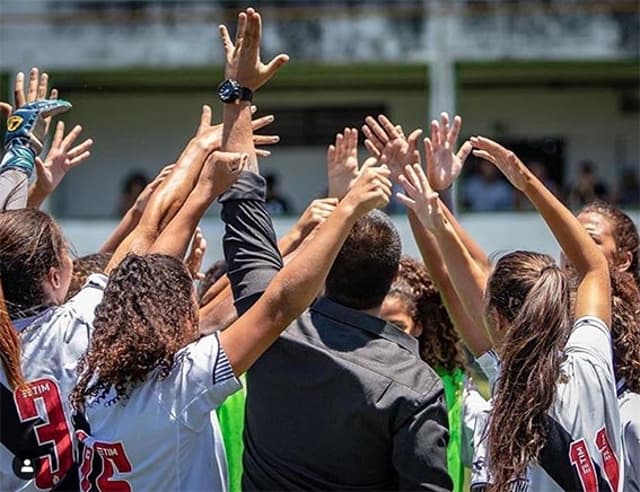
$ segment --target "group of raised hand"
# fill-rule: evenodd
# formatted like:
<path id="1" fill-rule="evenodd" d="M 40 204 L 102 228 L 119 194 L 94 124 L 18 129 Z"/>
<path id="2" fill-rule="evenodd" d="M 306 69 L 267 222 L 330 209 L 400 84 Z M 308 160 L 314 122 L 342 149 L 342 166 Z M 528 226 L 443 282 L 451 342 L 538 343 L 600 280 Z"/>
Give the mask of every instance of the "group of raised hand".
<path id="1" fill-rule="evenodd" d="M 405 191 L 396 197 L 417 216 L 425 227 L 432 228 L 446 220 L 438 204 L 438 192 L 448 189 L 459 175 L 470 152 L 493 163 L 509 178 L 516 188 L 521 189 L 529 173 L 516 156 L 491 140 L 481 137 L 472 137 L 456 149 L 462 123 L 461 116 L 455 116 L 452 121 L 447 113 L 442 113 L 440 119 L 430 122 L 430 136 L 423 139 L 425 170 L 418 143 L 423 131 L 418 128 L 406 136 L 401 126 L 393 123 L 384 115 L 367 117 L 362 128 L 369 157 L 360 168 L 358 161 L 358 129 L 346 128 L 336 135 L 335 143 L 329 146 L 327 154 L 329 191 L 327 199 L 314 201 L 298 223 L 296 245 L 327 217 L 350 190 L 357 190 L 363 200 L 367 197 L 379 207 L 387 206 L 391 196 L 392 181 L 400 184 Z M 65 122 L 58 122 L 48 152 L 40 157 L 53 117 L 71 109 L 71 104 L 58 98 L 58 90 L 49 88 L 49 76 L 33 67 L 26 82 L 23 72 L 17 74 L 14 87 L 15 109 L 7 103 L 0 102 L 0 109 L 8 119 L 7 131 L 3 138 L 5 155 L 2 169 L 9 167 L 21 168 L 29 175 L 35 168 L 37 176 L 28 191 L 28 206 L 37 207 L 57 188 L 67 172 L 89 159 L 94 141 L 90 138 L 76 144 L 82 130 L 78 124 L 65 134 Z M 211 123 L 212 113 L 210 106 L 204 105 L 197 133 L 176 162 L 162 168 L 159 174 L 142 192 L 119 227 L 101 250 L 111 252 L 137 224 L 152 194 L 157 190 L 159 195 L 167 194 L 162 185 L 174 174 L 173 180 L 189 175 L 187 181 L 194 187 L 199 174 L 193 172 L 192 161 L 207 154 L 201 173 L 208 174 L 216 197 L 229 187 L 243 170 L 257 171 L 256 157 L 269 157 L 270 151 L 257 147 L 279 143 L 278 135 L 252 135 L 254 147 L 246 158 L 221 153 L 222 149 L 232 152 L 237 149 L 228 126 Z M 283 53 L 266 63 L 261 62 L 260 49 L 262 26 L 260 14 L 250 8 L 239 14 L 236 35 L 233 41 L 225 25 L 219 27 L 225 58 L 225 75 L 253 92 L 262 87 L 290 59 Z M 272 114 L 251 120 L 250 132 L 260 130 L 275 120 Z M 168 208 L 174 211 L 162 220 L 165 226 L 182 204 L 177 202 Z M 251 105 L 251 114 L 256 113 L 256 107 Z M 28 150 L 23 157 L 20 147 Z"/>
<path id="2" fill-rule="evenodd" d="M 367 116 L 361 130 L 365 137 L 364 145 L 369 154 L 368 166 L 384 166 L 389 168 L 389 178 L 403 187 L 404 193 L 397 193 L 398 200 L 419 217 L 424 226 L 430 229 L 446 220 L 439 206 L 438 193 L 450 188 L 461 172 L 465 161 L 471 153 L 496 165 L 518 190 L 522 190 L 524 181 L 531 176 L 516 155 L 492 140 L 482 137 L 472 137 L 456 149 L 463 119 L 456 114 L 451 123 L 448 113 L 443 112 L 438 120 L 433 120 L 430 125 L 430 136 L 423 139 L 425 170 L 422 165 L 423 160 L 417 143 L 423 131 L 417 128 L 406 137 L 401 126 L 393 123 L 386 115 Z M 354 128 L 345 128 L 328 148 L 327 156 L 329 197 L 342 198 L 358 177 L 358 130 Z"/>

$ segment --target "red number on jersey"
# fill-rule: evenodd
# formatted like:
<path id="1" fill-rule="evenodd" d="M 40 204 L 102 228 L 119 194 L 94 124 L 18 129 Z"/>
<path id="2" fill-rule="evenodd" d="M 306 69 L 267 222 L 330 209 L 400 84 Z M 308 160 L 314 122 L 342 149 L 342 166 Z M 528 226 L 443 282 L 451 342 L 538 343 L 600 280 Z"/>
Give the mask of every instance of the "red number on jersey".
<path id="1" fill-rule="evenodd" d="M 598 492 L 598 487 L 595 468 L 584 439 L 580 439 L 571 443 L 570 450 L 570 455 L 571 463 L 576 466 L 583 488 L 584 492 Z M 619 462 L 610 444 L 605 426 L 596 432 L 595 443 L 596 447 L 601 453 L 602 460 L 605 476 L 611 490 L 615 492 L 618 490 L 619 478 Z"/>
<path id="2" fill-rule="evenodd" d="M 597 480 L 595 470 L 588 448 L 584 439 L 580 439 L 571 443 L 569 453 L 571 464 L 576 466 L 577 470 L 582 486 L 584 492 L 598 492 Z"/>
<path id="3" fill-rule="evenodd" d="M 21 423 L 40 418 L 44 423 L 35 425 L 33 429 L 39 445 L 52 444 L 51 454 L 38 458 L 36 469 L 35 484 L 40 489 L 51 489 L 62 479 L 73 463 L 72 440 L 64 413 L 58 385 L 53 379 L 43 378 L 26 383 L 26 387 L 17 388 L 14 392 L 14 399 Z M 41 401 L 44 408 L 41 416 L 38 406 L 37 401 Z"/>
<path id="4" fill-rule="evenodd" d="M 602 454 L 603 465 L 605 474 L 610 487 L 614 492 L 618 490 L 619 478 L 619 464 L 616 456 L 611 447 L 605 427 L 602 427 L 596 434 L 595 444 L 597 448 Z"/>
<path id="5" fill-rule="evenodd" d="M 83 492 L 94 490 L 101 492 L 131 492 L 133 487 L 125 480 L 111 480 L 115 473 L 128 473 L 132 471 L 132 466 L 126 454 L 122 442 L 110 443 L 93 440 L 85 432 L 79 431 L 76 434 L 78 438 L 85 445 L 80 470 L 80 487 Z"/>

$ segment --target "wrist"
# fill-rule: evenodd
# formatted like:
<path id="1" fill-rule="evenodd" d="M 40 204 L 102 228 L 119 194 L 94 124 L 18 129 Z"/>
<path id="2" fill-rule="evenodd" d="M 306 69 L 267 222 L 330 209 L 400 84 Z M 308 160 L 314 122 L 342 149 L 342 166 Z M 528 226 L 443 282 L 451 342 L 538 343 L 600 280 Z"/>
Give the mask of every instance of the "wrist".
<path id="1" fill-rule="evenodd" d="M 437 237 L 441 237 L 444 236 L 453 231 L 453 229 L 449 227 L 449 222 L 443 217 L 441 218 L 437 218 L 431 222 L 430 227 L 426 227 Z"/>
<path id="2" fill-rule="evenodd" d="M 336 208 L 333 213 L 338 212 L 338 215 L 342 215 L 346 218 L 352 218 L 354 223 L 358 217 L 364 214 L 360 211 L 360 204 L 356 203 L 350 198 L 349 194 L 347 194 L 344 199 L 341 200 Z"/>
<path id="3" fill-rule="evenodd" d="M 39 208 L 47 197 L 49 193 L 45 191 L 40 187 L 36 183 L 29 188 L 27 203 L 28 208 Z"/>

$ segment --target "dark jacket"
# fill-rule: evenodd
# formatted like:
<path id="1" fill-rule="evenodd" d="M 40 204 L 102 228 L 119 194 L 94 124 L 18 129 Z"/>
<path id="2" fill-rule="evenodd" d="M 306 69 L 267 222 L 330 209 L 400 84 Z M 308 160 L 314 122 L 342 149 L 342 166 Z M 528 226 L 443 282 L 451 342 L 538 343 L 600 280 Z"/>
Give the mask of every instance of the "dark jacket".
<path id="1" fill-rule="evenodd" d="M 442 384 L 432 369 L 419 358 L 417 340 L 382 320 L 322 297 L 288 328 L 247 373 L 247 390 L 243 490 L 415 490 L 446 491 L 453 487 L 446 468 L 446 450 L 448 438 L 447 414 Z M 271 221 L 264 208 L 264 180 L 255 174 L 243 173 L 238 182 L 221 199 L 226 227 L 224 246 L 229 276 L 240 315 L 252 305 L 282 266 Z"/>

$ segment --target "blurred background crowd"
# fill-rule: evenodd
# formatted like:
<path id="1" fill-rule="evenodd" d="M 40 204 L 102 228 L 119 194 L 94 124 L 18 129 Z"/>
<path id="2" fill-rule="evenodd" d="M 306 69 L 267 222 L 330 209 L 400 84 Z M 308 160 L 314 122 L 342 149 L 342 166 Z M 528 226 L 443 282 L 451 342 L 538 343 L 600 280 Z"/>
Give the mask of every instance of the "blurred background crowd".
<path id="1" fill-rule="evenodd" d="M 221 115 L 212 81 L 222 80 L 222 54 L 217 45 L 217 23 L 233 21 L 235 11 L 250 4 L 260 9 L 265 20 L 264 57 L 286 51 L 293 60 L 257 98 L 258 112 L 278 115 L 270 131 L 281 136 L 281 144 L 261 166 L 269 179 L 269 211 L 276 216 L 295 215 L 326 190 L 326 150 L 337 128 L 360 126 L 366 114 L 386 113 L 406 130 L 428 127 L 428 121 L 442 111 L 464 115 L 464 131 L 493 137 L 518 154 L 564 202 L 574 208 L 600 197 L 632 210 L 640 207 L 640 14 L 637 0 L 344 0 L 340 1 L 262 0 L 247 2 L 216 0 L 3 0 L 0 9 L 0 99 L 11 100 L 11 76 L 34 65 L 48 72 L 62 96 L 75 104 L 65 120 L 80 124 L 95 141 L 91 162 L 70 174 L 47 206 L 57 218 L 71 220 L 82 231 L 84 221 L 117 218 L 160 167 L 173 161 L 185 139 L 194 131 L 182 123 L 193 120 L 204 100 L 214 104 L 214 114 Z M 454 194 L 459 212 L 524 211 L 529 205 L 513 191 L 493 167 L 471 156 Z M 391 203 L 389 212 L 403 211 L 397 203 Z M 71 233 L 82 249 L 83 235 Z M 494 219 L 505 220 L 501 228 L 509 227 L 514 219 Z M 209 213 L 212 218 L 219 213 L 215 206 Z"/>

